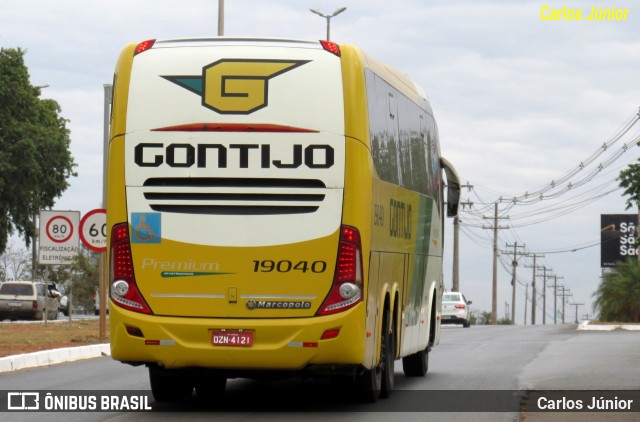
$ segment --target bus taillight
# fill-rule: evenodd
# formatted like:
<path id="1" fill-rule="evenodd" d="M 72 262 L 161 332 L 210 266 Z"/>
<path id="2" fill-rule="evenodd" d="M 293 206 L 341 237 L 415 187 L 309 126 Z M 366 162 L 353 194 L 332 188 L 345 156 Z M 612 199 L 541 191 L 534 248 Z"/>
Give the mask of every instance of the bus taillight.
<path id="1" fill-rule="evenodd" d="M 150 39 L 152 40 L 147 40 L 142 42 L 137 45 L 134 51 L 134 56 L 139 54 L 152 48 L 155 42 L 155 39 Z"/>
<path id="2" fill-rule="evenodd" d="M 327 51 L 339 57 L 341 56 L 341 53 L 339 45 L 333 42 L 324 40 L 320 40 L 320 42 L 323 48 Z"/>
<path id="3" fill-rule="evenodd" d="M 317 314 L 320 315 L 326 315 L 343 311 L 353 307 L 362 300 L 362 252 L 361 241 L 359 232 L 356 228 L 348 226 L 342 226 L 341 229 L 340 239 L 333 283 L 331 290 Z"/>
<path id="4" fill-rule="evenodd" d="M 134 273 L 130 242 L 128 227 L 128 223 L 123 223 L 114 226 L 112 230 L 110 251 L 111 255 L 110 272 L 111 298 L 118 306 L 132 311 L 150 314 L 152 312 L 142 297 L 137 287 Z"/>

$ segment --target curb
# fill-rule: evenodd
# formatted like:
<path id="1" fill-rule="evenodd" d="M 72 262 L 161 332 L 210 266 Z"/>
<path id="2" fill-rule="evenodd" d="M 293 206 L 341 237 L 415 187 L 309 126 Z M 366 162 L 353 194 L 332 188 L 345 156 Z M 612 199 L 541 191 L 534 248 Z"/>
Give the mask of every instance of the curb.
<path id="1" fill-rule="evenodd" d="M 45 350 L 27 354 L 9 356 L 0 358 L 0 373 L 16 371 L 18 370 L 67 362 L 93 358 L 104 356 L 110 356 L 110 345 L 108 344 L 101 344 Z"/>
<path id="2" fill-rule="evenodd" d="M 577 329 L 579 330 L 596 331 L 610 331 L 619 330 L 636 331 L 640 331 L 640 324 L 616 324 L 598 325 L 600 324 L 592 325 L 589 323 L 592 321 L 585 321 L 580 323 Z"/>

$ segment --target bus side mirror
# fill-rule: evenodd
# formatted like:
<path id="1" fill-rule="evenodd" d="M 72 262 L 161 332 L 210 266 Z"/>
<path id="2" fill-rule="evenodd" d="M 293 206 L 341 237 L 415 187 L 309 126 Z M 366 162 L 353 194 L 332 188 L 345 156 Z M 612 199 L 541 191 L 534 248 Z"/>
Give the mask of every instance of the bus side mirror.
<path id="1" fill-rule="evenodd" d="M 447 204 L 447 217 L 457 217 L 459 212 L 461 191 L 459 179 L 456 171 L 452 164 L 442 157 L 441 156 L 440 162 L 447 178 L 447 196 L 446 200 Z"/>
<path id="2" fill-rule="evenodd" d="M 460 200 L 460 186 L 458 185 L 453 186 L 450 182 L 447 186 L 447 217 L 454 217 L 458 216 Z"/>

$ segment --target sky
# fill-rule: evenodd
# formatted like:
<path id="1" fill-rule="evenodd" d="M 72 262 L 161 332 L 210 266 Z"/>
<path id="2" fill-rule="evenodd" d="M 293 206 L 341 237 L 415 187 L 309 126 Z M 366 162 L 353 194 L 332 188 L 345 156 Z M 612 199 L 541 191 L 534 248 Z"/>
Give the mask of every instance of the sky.
<path id="1" fill-rule="evenodd" d="M 616 134 L 637 117 L 640 105 L 640 3 L 634 1 L 474 0 L 309 0 L 226 0 L 224 35 L 236 37 L 274 37 L 317 40 L 326 38 L 326 20 L 308 11 L 315 7 L 328 15 L 342 6 L 348 9 L 331 20 L 331 41 L 357 45 L 381 61 L 403 71 L 427 91 L 438 125 L 443 156 L 453 163 L 466 186 L 462 201 L 468 203 L 461 214 L 460 247 L 460 289 L 480 312 L 492 310 L 493 231 L 482 227 L 492 226 L 496 200 L 500 215 L 497 246 L 501 253 L 497 274 L 497 317 L 503 318 L 511 301 L 511 267 L 514 242 L 526 246 L 518 251 L 545 255 L 536 259 L 536 266 L 545 266 L 571 294 L 566 303 L 580 303 L 577 316 L 592 315 L 592 296 L 600 282 L 600 214 L 636 213 L 635 209 L 625 210 L 625 201 L 615 179 L 621 170 L 638 159 L 639 122 L 618 138 Z M 0 48 L 24 48 L 32 85 L 43 86 L 42 97 L 58 100 L 71 132 L 71 150 L 79 167 L 70 187 L 56 203 L 55 210 L 78 210 L 83 214 L 101 206 L 104 84 L 110 84 L 119 51 L 128 43 L 152 39 L 217 36 L 218 0 L 112 0 L 108 2 L 95 0 L 1 0 L 0 5 Z M 516 295 L 516 323 L 525 323 L 525 291 L 530 299 L 533 258 L 518 256 Z M 453 229 L 449 220 L 446 229 L 445 285 L 451 289 Z M 628 11 L 624 20 L 588 21 L 592 8 Z M 553 288 L 547 290 L 546 324 L 553 323 Z M 566 322 L 575 320 L 575 307 L 566 304 Z M 538 297 L 536 323 L 542 323 L 542 296 Z M 527 323 L 531 322 L 531 301 L 527 302 Z M 543 281 L 537 277 L 538 295 Z"/>

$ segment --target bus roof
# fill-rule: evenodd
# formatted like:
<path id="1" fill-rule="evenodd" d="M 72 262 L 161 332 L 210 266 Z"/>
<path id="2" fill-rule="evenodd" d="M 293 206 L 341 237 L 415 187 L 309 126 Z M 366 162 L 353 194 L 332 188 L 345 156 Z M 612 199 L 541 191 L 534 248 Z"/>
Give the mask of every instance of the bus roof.
<path id="1" fill-rule="evenodd" d="M 164 47 L 178 47 L 224 45 L 252 45 L 283 46 L 294 47 L 317 48 L 322 48 L 319 41 L 304 40 L 296 39 L 274 38 L 226 37 L 212 37 L 208 38 L 191 38 L 161 39 L 155 40 L 153 48 Z"/>

